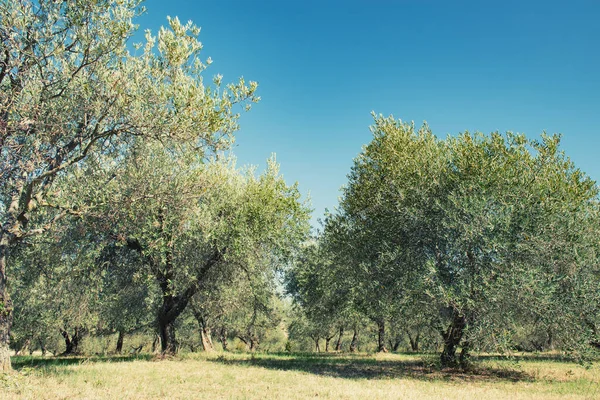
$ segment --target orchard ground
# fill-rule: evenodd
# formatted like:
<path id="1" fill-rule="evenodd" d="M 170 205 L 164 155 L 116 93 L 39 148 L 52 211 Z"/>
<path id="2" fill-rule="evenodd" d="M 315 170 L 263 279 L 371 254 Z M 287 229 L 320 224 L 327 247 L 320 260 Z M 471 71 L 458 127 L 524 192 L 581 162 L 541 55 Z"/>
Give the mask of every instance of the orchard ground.
<path id="1" fill-rule="evenodd" d="M 290 399 L 318 398 L 333 399 L 466 399 L 595 399 L 600 398 L 600 367 L 596 365 L 582 365 L 562 358 L 557 354 L 520 354 L 508 359 L 489 355 L 478 355 L 472 371 L 466 372 L 438 368 L 436 356 L 427 354 L 308 354 L 191 353 L 168 359 L 160 359 L 152 355 L 100 357 L 60 357 L 22 356 L 13 357 L 15 372 L 0 376 L 0 399 L 113 399 L 117 398 L 146 399 L 232 398 L 237 399 L 273 398 Z"/>

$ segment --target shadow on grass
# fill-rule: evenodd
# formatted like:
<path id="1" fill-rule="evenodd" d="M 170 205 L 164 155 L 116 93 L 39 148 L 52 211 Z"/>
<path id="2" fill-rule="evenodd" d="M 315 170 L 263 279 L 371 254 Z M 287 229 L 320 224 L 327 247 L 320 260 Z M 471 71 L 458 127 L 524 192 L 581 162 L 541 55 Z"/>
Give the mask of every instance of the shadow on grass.
<path id="1" fill-rule="evenodd" d="M 473 358 L 480 361 L 493 361 L 512 360 L 520 362 L 521 361 L 537 361 L 544 362 L 567 363 L 571 363 L 578 362 L 572 358 L 563 354 L 558 353 L 554 354 L 544 353 L 524 353 L 520 354 L 516 354 L 510 357 L 499 355 L 476 354 Z"/>
<path id="2" fill-rule="evenodd" d="M 229 359 L 223 356 L 209 360 L 227 365 L 252 366 L 285 371 L 298 371 L 325 376 L 349 379 L 383 379 L 406 378 L 433 381 L 462 381 L 469 382 L 486 381 L 490 382 L 499 381 L 517 382 L 522 381 L 535 381 L 534 377 L 522 371 L 509 368 L 499 368 L 476 365 L 468 371 L 446 368 L 442 369 L 438 367 L 432 356 L 425 356 L 421 359 L 416 358 L 407 360 L 378 360 L 370 356 L 354 356 L 331 354 L 287 354 L 287 357 L 265 354 L 241 359 Z"/>
<path id="3" fill-rule="evenodd" d="M 15 370 L 21 370 L 25 368 L 45 368 L 49 369 L 90 363 L 103 362 L 109 363 L 116 362 L 129 362 L 139 360 L 149 360 L 153 358 L 153 355 L 149 354 L 139 354 L 141 355 L 121 356 L 92 356 L 88 357 L 84 356 L 52 356 L 48 357 L 32 356 L 12 356 L 11 361 L 12 365 Z"/>

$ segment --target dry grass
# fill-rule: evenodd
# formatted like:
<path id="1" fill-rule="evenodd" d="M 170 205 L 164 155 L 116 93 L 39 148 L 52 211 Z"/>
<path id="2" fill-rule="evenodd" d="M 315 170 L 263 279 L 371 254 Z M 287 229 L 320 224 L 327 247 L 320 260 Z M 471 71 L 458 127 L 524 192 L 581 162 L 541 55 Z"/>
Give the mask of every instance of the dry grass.
<path id="1" fill-rule="evenodd" d="M 189 355 L 167 360 L 157 360 L 147 356 L 132 358 L 124 357 L 102 358 L 59 358 L 21 357 L 14 360 L 16 372 L 10 375 L 0 376 L 0 399 L 185 399 L 196 398 L 219 399 L 301 399 L 308 398 L 363 399 L 559 399 L 600 399 L 600 371 L 598 367 L 586 368 L 574 363 L 538 357 L 509 360 L 481 357 L 476 369 L 468 373 L 437 369 L 433 357 L 409 355 L 319 355 L 219 354 Z"/>

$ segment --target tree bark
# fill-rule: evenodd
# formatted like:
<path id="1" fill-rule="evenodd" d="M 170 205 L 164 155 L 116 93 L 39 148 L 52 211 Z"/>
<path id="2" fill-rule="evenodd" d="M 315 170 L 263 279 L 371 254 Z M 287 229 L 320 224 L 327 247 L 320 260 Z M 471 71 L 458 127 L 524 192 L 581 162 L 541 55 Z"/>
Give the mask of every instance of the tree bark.
<path id="1" fill-rule="evenodd" d="M 325 352 L 329 352 L 330 344 L 332 338 L 333 340 L 334 335 L 327 337 L 325 337 Z"/>
<path id="2" fill-rule="evenodd" d="M 160 335 L 156 334 L 155 333 L 154 339 L 152 343 L 151 350 L 152 353 L 155 353 L 158 345 L 160 341 Z"/>
<path id="3" fill-rule="evenodd" d="M 215 349 L 214 348 L 212 341 L 210 330 L 208 327 L 204 318 L 200 317 L 198 321 L 200 325 L 200 330 L 202 347 L 205 352 L 211 352 Z"/>
<path id="4" fill-rule="evenodd" d="M 161 346 L 161 352 L 164 354 L 169 354 L 174 355 L 177 351 L 177 343 L 176 339 L 174 323 L 174 319 L 170 319 L 163 315 L 159 317 L 158 323 Z"/>
<path id="5" fill-rule="evenodd" d="M 358 341 L 358 330 L 356 326 L 355 326 L 353 330 L 353 336 L 349 348 L 350 352 L 355 352 L 357 351 Z"/>
<path id="6" fill-rule="evenodd" d="M 388 352 L 388 351 L 385 346 L 385 321 L 382 319 L 376 321 L 378 329 L 378 352 Z"/>
<path id="7" fill-rule="evenodd" d="M 344 332 L 344 327 L 342 326 L 340 326 L 339 330 L 339 334 L 337 342 L 335 347 L 335 351 L 339 351 L 338 352 L 342 350 L 342 340 Z"/>
<path id="8" fill-rule="evenodd" d="M 227 330 L 225 327 L 221 327 L 220 331 L 219 332 L 219 339 L 222 345 L 223 351 L 228 351 L 228 347 Z"/>
<path id="9" fill-rule="evenodd" d="M 70 355 L 77 354 L 78 350 L 78 347 L 80 343 L 82 333 L 83 333 L 81 329 L 75 328 L 72 336 L 64 329 L 61 330 L 61 334 L 65 341 L 65 351 L 62 355 Z"/>
<path id="10" fill-rule="evenodd" d="M 318 354 L 320 351 L 319 338 L 313 338 L 313 339 L 315 343 L 315 350 Z"/>
<path id="11" fill-rule="evenodd" d="M 393 352 L 396 352 L 398 349 L 402 341 L 400 339 L 396 338 L 395 340 L 389 340 L 390 347 Z"/>
<path id="12" fill-rule="evenodd" d="M 411 350 L 414 352 L 418 352 L 419 350 L 419 346 L 420 332 L 419 332 L 414 336 L 413 337 L 410 331 L 407 331 L 408 336 L 411 347 Z"/>
<path id="13" fill-rule="evenodd" d="M 9 244 L 8 242 L 8 238 L 4 233 L 0 233 L 0 318 L 0 373 L 12 370 L 10 358 L 10 331 L 12 326 L 13 316 L 13 305 L 8 292 L 6 270 Z"/>
<path id="14" fill-rule="evenodd" d="M 250 344 L 250 351 L 253 352 L 257 350 L 258 348 L 259 343 L 257 338 L 255 336 L 251 336 L 249 340 Z"/>
<path id="15" fill-rule="evenodd" d="M 546 346 L 548 350 L 554 350 L 554 337 L 553 333 L 552 328 L 548 328 L 547 333 L 547 339 Z"/>
<path id="16" fill-rule="evenodd" d="M 68 333 L 64 330 L 62 330 L 61 333 L 65 341 L 65 351 L 63 354 L 67 355 L 68 354 L 72 354 L 73 350 L 73 345 L 70 337 Z"/>
<path id="17" fill-rule="evenodd" d="M 124 338 L 124 334 L 123 330 L 119 330 L 118 335 L 118 337 L 116 345 L 116 353 L 119 353 L 119 355 L 122 351 Z"/>
<path id="18" fill-rule="evenodd" d="M 462 338 L 466 324 L 466 320 L 465 316 L 454 310 L 453 316 L 453 320 L 451 324 L 445 332 L 442 332 L 442 336 L 444 341 L 444 348 L 441 357 L 441 363 L 443 367 L 454 367 L 458 365 L 456 357 L 456 350 Z"/>
<path id="19" fill-rule="evenodd" d="M 161 338 L 161 348 L 163 354 L 176 354 L 178 346 L 176 341 L 174 324 L 176 320 L 186 308 L 191 298 L 196 292 L 198 287 L 196 282 L 192 283 L 186 290 L 177 295 L 174 295 L 175 290 L 172 286 L 172 282 L 174 278 L 173 254 L 170 250 L 165 252 L 165 266 L 163 271 L 159 268 L 155 268 L 155 275 L 161 289 L 163 300 L 163 304 L 159 311 L 158 320 L 159 334 Z M 199 272 L 198 280 L 201 281 L 208 271 L 215 265 L 222 260 L 225 250 L 221 251 L 215 251 L 211 258 L 202 266 Z M 141 246 L 137 241 L 129 240 L 127 246 L 141 252 Z"/>
<path id="20" fill-rule="evenodd" d="M 44 343 L 40 338 L 38 341 L 39 343 L 42 355 L 43 356 L 45 356 L 47 351 Z"/>

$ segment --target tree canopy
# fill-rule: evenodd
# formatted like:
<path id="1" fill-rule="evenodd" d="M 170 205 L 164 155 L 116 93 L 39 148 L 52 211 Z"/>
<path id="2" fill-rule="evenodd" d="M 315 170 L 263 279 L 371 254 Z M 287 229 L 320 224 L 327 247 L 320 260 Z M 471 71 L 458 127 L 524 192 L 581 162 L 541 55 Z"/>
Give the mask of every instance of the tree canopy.
<path id="1" fill-rule="evenodd" d="M 120 152 L 131 144 L 132 139 L 170 141 L 193 145 L 200 154 L 224 149 L 231 143 L 239 115 L 234 109 L 236 104 L 257 101 L 255 82 L 246 83 L 243 79 L 222 88 L 222 78 L 218 74 L 210 84 L 205 83 L 202 75 L 211 60 L 200 58 L 202 46 L 197 37 L 199 29 L 191 24 L 182 25 L 176 17 L 155 36 L 147 31 L 144 43 L 133 53 L 126 47 L 136 28 L 133 19 L 143 11 L 139 1 L 19 1 L 0 2 L 0 20 L 4 21 L 0 34 L 0 167 L 0 355 L 0 370 L 9 369 L 8 347 L 13 305 L 8 292 L 6 272 L 10 249 L 26 238 L 47 231 L 58 220 L 68 215 L 84 213 L 81 208 L 73 209 L 55 193 L 54 184 L 57 177 L 67 174 L 82 161 L 91 156 L 110 154 L 118 161 Z"/>
<path id="2" fill-rule="evenodd" d="M 335 260 L 330 268 L 339 268 L 354 278 L 351 282 L 357 307 L 380 325 L 394 314 L 417 312 L 404 305 L 420 308 L 424 304 L 436 309 L 433 324 L 440 333 L 444 343 L 442 362 L 447 365 L 456 364 L 455 350 L 462 347 L 461 362 L 465 361 L 470 349 L 507 349 L 518 325 L 525 322 L 542 324 L 558 338 L 569 341 L 576 337 L 583 343 L 578 315 L 556 311 L 572 301 L 572 285 L 597 264 L 595 245 L 588 235 L 595 225 L 598 205 L 598 191 L 594 182 L 572 164 L 559 147 L 560 137 L 543 135 L 540 140 L 529 140 L 523 135 L 510 133 L 486 135 L 466 132 L 443 140 L 436 138 L 426 125 L 419 129 L 390 117 L 375 116 L 372 141 L 355 160 L 338 212 L 326 222 L 324 237 Z"/>

